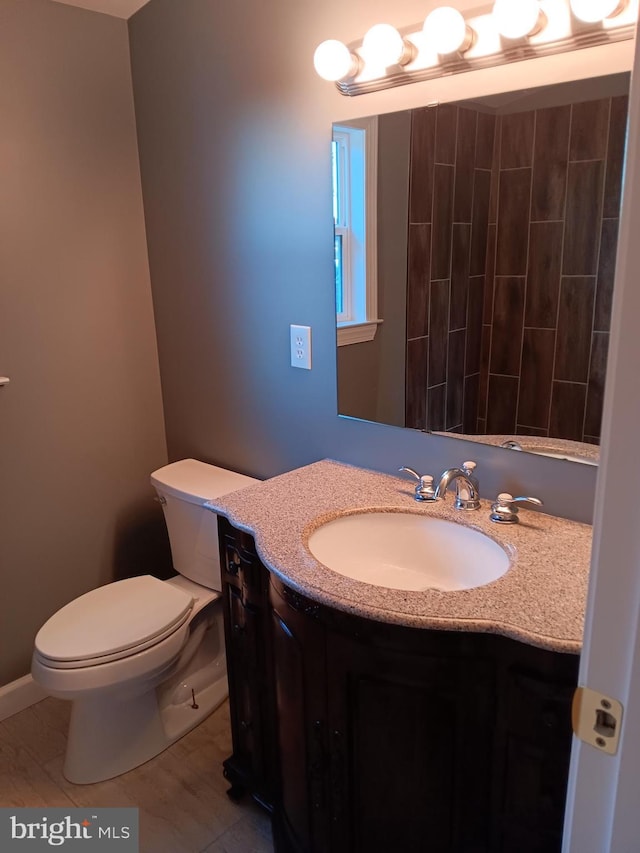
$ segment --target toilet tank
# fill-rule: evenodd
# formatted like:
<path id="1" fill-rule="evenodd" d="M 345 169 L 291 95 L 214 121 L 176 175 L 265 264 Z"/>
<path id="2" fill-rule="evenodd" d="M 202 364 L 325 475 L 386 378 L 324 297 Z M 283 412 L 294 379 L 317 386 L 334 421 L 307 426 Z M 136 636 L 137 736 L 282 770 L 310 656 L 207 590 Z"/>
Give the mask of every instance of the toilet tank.
<path id="1" fill-rule="evenodd" d="M 151 473 L 151 481 L 161 501 L 170 541 L 173 566 L 178 573 L 203 586 L 217 590 L 221 590 L 221 577 L 218 546 L 217 515 L 203 506 L 206 501 L 229 493 L 258 482 L 253 478 L 195 460 L 187 459 L 172 463 Z"/>

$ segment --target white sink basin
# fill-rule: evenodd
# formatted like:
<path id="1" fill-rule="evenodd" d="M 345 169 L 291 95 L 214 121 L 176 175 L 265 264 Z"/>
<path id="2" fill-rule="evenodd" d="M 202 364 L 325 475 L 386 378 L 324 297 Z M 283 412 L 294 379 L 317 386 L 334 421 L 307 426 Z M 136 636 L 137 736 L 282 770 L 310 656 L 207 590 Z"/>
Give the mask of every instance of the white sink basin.
<path id="1" fill-rule="evenodd" d="M 324 524 L 310 535 L 308 546 L 314 557 L 327 568 L 344 576 L 373 585 L 402 590 L 423 591 L 431 589 L 447 591 L 468 589 L 485 585 L 500 578 L 509 568 L 510 560 L 504 549 L 483 533 L 460 524 L 428 516 L 408 513 L 371 512 L 344 516 Z"/>

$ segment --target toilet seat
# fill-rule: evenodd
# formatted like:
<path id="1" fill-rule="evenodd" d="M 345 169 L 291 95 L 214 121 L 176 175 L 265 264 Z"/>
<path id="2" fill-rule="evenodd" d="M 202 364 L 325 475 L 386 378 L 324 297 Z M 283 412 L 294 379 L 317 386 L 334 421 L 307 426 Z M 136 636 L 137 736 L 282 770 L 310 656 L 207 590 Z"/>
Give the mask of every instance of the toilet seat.
<path id="1" fill-rule="evenodd" d="M 172 635 L 189 619 L 193 606 L 193 598 L 180 588 L 147 575 L 115 582 L 91 591 L 69 603 L 52 616 L 39 631 L 35 641 L 36 653 L 44 665 L 58 669 L 84 668 L 128 657 L 156 645 Z"/>

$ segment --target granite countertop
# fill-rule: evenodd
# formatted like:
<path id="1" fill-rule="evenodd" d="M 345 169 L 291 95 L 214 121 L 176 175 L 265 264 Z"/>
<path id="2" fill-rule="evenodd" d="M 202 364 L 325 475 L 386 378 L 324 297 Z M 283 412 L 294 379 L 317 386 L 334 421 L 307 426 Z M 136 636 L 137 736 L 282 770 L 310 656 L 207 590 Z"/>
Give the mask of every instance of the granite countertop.
<path id="1" fill-rule="evenodd" d="M 483 500 L 480 511 L 454 511 L 452 491 L 443 502 L 421 504 L 413 499 L 413 483 L 407 479 L 381 474 L 326 459 L 207 502 L 207 506 L 254 536 L 258 553 L 267 568 L 289 586 L 318 602 L 359 616 L 402 625 L 436 629 L 496 633 L 540 647 L 563 652 L 580 653 L 582 642 L 591 548 L 591 526 L 524 509 L 520 513 L 520 524 L 499 526 L 489 520 L 490 501 Z M 311 532 L 325 522 L 351 511 L 409 512 L 444 518 L 482 531 L 504 547 L 512 559 L 507 574 L 485 586 L 466 590 L 416 592 L 379 587 L 341 576 L 318 562 L 306 547 Z"/>
<path id="2" fill-rule="evenodd" d="M 514 441 L 519 444 L 524 452 L 553 456 L 570 461 L 595 465 L 599 464 L 600 450 L 599 445 L 574 440 L 514 434 L 474 434 L 439 432 L 434 432 L 435 435 L 454 438 L 502 447 L 506 441 Z"/>

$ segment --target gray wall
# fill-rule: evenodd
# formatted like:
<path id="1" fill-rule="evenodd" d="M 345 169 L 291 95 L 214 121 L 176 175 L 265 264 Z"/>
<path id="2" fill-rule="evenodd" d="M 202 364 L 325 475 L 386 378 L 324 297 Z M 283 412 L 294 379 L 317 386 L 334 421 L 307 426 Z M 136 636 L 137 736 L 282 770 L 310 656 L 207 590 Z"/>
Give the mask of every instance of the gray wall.
<path id="1" fill-rule="evenodd" d="M 146 248 L 125 22 L 45 0 L 1 0 L 0 17 L 0 373 L 10 375 L 11 384 L 0 390 L 0 685 L 28 673 L 35 632 L 51 613 L 76 596 L 118 576 L 151 569 L 167 558 L 161 519 L 148 484 L 149 471 L 167 461 Z"/>
<path id="2" fill-rule="evenodd" d="M 501 490 L 539 495 L 549 511 L 580 519 L 591 518 L 595 473 L 593 468 L 392 428 L 336 417 L 336 368 L 329 142 L 331 122 L 348 114 L 335 115 L 335 90 L 315 75 L 311 59 L 317 43 L 332 36 L 355 40 L 389 11 L 385 2 L 327 0 L 321 4 L 298 0 L 216 2 L 212 0 L 153 0 L 130 20 L 132 66 L 149 252 L 170 459 L 191 455 L 264 478 L 326 456 L 387 471 L 406 464 L 434 473 L 471 456 L 476 459 L 483 495 L 492 496 Z M 313 371 L 307 372 L 289 367 L 289 323 L 310 324 L 313 328 Z M 394 20 L 410 23 L 424 18 L 424 6 L 415 0 L 394 3 Z M 360 115 L 382 112 L 375 97 L 366 107 L 359 103 Z"/>

